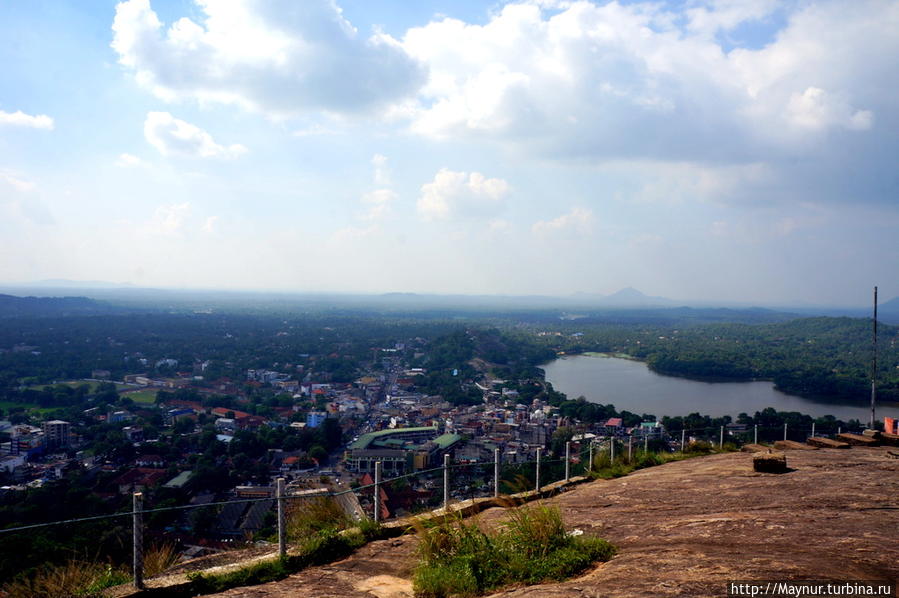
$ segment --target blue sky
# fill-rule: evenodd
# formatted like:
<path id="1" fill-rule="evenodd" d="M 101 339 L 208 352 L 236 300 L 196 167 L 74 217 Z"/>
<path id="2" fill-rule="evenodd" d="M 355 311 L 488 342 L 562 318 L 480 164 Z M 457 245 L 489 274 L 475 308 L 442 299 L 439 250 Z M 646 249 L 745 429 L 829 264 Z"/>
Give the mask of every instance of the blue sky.
<path id="1" fill-rule="evenodd" d="M 876 283 L 885 297 L 899 296 L 899 137 L 899 3 L 889 1 L 834 2 L 742 0 L 613 3 L 540 0 L 507 3 L 286 0 L 71 2 L 0 0 L 0 260 L 0 283 L 17 283 L 52 278 L 116 281 L 148 286 L 314 291 L 521 294 L 610 293 L 627 286 L 676 299 L 768 303 L 864 304 Z"/>

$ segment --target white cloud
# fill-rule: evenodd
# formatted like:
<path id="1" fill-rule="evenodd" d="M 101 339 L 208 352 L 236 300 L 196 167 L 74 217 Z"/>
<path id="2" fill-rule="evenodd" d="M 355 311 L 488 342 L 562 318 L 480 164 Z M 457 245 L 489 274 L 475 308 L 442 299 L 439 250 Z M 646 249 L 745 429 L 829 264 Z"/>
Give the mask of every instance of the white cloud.
<path id="1" fill-rule="evenodd" d="M 116 159 L 115 165 L 122 168 L 143 167 L 147 166 L 146 162 L 137 156 L 127 153 L 123 153 Z"/>
<path id="2" fill-rule="evenodd" d="M 371 162 L 374 168 L 374 184 L 380 186 L 389 186 L 391 183 L 391 175 L 387 165 L 388 159 L 386 156 L 380 154 L 376 154 L 372 157 Z"/>
<path id="3" fill-rule="evenodd" d="M 533 224 L 532 230 L 537 236 L 544 237 L 556 236 L 563 237 L 569 237 L 575 235 L 586 235 L 592 232 L 595 222 L 595 218 L 592 210 L 585 208 L 575 207 L 568 212 L 548 221 L 539 221 Z"/>
<path id="4" fill-rule="evenodd" d="M 366 220 L 382 220 L 388 213 L 391 205 L 398 197 L 394 190 L 386 189 L 378 189 L 363 195 L 362 201 L 369 207 L 363 217 Z"/>
<path id="5" fill-rule="evenodd" d="M 822 89 L 815 87 L 809 87 L 801 94 L 795 92 L 791 95 L 787 109 L 790 120 L 793 125 L 800 128 L 818 131 L 837 126 L 852 130 L 866 130 L 871 128 L 873 120 L 871 111 L 853 109 L 844 98 L 835 98 Z"/>
<path id="6" fill-rule="evenodd" d="M 46 115 L 29 115 L 19 110 L 13 113 L 10 113 L 0 110 L 0 125 L 29 127 L 39 129 L 52 130 L 54 127 L 54 119 Z"/>
<path id="7" fill-rule="evenodd" d="M 465 136 L 503 140 L 552 157 L 588 156 L 601 159 L 621 158 L 686 161 L 759 160 L 775 148 L 801 146 L 811 132 L 866 131 L 879 119 L 878 111 L 891 110 L 896 117 L 893 82 L 899 78 L 899 4 L 886 0 L 812 3 L 786 6 L 770 0 L 723 0 L 690 2 L 686 11 L 676 13 L 667 3 L 570 2 L 550 12 L 533 3 L 507 3 L 482 26 L 447 18 L 408 30 L 402 41 L 405 49 L 429 67 L 430 79 L 422 91 L 412 127 L 421 134 L 439 138 Z M 763 47 L 724 48 L 715 34 L 765 19 L 776 9 L 787 12 L 788 23 Z M 804 151 L 818 151 L 812 143 Z"/>
<path id="8" fill-rule="evenodd" d="M 444 168 L 437 172 L 432 182 L 424 184 L 421 188 L 421 195 L 417 203 L 417 208 L 420 215 L 427 220 L 436 220 L 484 216 L 496 213 L 503 208 L 505 196 L 509 193 L 509 185 L 504 179 L 488 178 L 477 172 L 457 172 Z"/>
<path id="9" fill-rule="evenodd" d="M 246 152 L 246 148 L 239 144 L 224 146 L 217 144 L 207 132 L 189 123 L 175 118 L 169 112 L 149 112 L 144 124 L 144 132 L 146 140 L 164 156 L 177 156 L 203 158 L 234 158 Z"/>
<path id="10" fill-rule="evenodd" d="M 779 0 L 701 0 L 685 11 L 687 18 L 686 28 L 693 34 L 709 37 L 713 36 L 721 31 L 731 30 L 743 23 L 760 20 L 768 16 L 779 7 Z"/>
<path id="11" fill-rule="evenodd" d="M 147 233 L 165 236 L 173 236 L 179 234 L 182 230 L 191 212 L 191 206 L 189 202 L 178 204 L 172 204 L 160 206 L 155 210 L 154 216 L 144 229 Z"/>
<path id="12" fill-rule="evenodd" d="M 293 115 L 310 109 L 347 113 L 383 108 L 415 92 L 423 80 L 425 70 L 407 55 L 397 41 L 382 32 L 363 38 L 343 16 L 333 0 L 234 0 L 226 2 L 195 0 L 201 19 L 180 18 L 166 30 L 147 0 L 129 0 L 117 5 L 112 46 L 119 56 L 119 62 L 135 72 L 138 82 L 165 100 L 191 99 L 237 104 L 276 116 Z"/>
<path id="13" fill-rule="evenodd" d="M 12 174 L 5 172 L 0 172 L 0 180 L 17 192 L 28 192 L 36 190 L 36 184 L 31 181 L 26 180 Z"/>
<path id="14" fill-rule="evenodd" d="M 208 216 L 205 221 L 201 228 L 202 231 L 206 233 L 211 233 L 215 232 L 216 224 L 220 217 L 216 216 Z"/>
<path id="15" fill-rule="evenodd" d="M 53 224 L 55 220 L 52 214 L 36 192 L 38 188 L 37 184 L 15 173 L 0 170 L 0 207 L 6 214 L 5 218 L 10 222 L 14 222 L 41 225 Z"/>
<path id="16" fill-rule="evenodd" d="M 507 232 L 511 230 L 511 223 L 504 219 L 499 218 L 491 220 L 488 224 L 488 228 L 490 232 L 497 233 L 503 233 Z"/>

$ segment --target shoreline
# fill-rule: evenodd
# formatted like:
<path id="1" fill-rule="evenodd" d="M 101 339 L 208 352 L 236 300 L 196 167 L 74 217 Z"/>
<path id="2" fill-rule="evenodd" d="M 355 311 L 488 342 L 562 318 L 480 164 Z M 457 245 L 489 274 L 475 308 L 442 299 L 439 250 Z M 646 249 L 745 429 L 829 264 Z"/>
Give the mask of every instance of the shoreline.
<path id="1" fill-rule="evenodd" d="M 646 360 L 624 353 L 587 351 L 579 353 L 565 353 L 558 355 L 556 359 L 563 359 L 569 357 L 586 357 L 606 359 L 621 359 L 645 364 L 649 371 L 660 376 L 712 384 L 725 383 L 771 382 L 775 390 L 786 395 L 798 397 L 826 405 L 845 407 L 865 407 L 871 405 L 866 398 L 855 400 L 844 396 L 809 394 L 805 394 L 785 391 L 776 384 L 773 378 L 758 377 L 748 378 L 684 375 L 656 370 L 650 366 Z M 899 409 L 899 402 L 885 401 L 878 401 L 878 406 Z M 546 363 L 539 366 L 542 370 Z"/>

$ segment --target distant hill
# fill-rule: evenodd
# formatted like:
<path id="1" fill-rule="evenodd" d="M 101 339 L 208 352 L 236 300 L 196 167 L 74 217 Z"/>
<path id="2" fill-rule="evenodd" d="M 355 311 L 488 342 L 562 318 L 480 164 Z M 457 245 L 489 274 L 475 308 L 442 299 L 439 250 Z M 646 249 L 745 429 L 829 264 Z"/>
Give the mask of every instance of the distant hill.
<path id="1" fill-rule="evenodd" d="M 894 324 L 899 324 L 899 297 L 895 297 L 879 306 L 878 319 L 887 323 Z"/>
<path id="2" fill-rule="evenodd" d="M 617 292 L 597 300 L 597 304 L 612 307 L 639 307 L 662 306 L 670 306 L 677 305 L 676 301 L 662 297 L 648 296 L 638 290 L 631 287 L 627 287 Z"/>
<path id="3" fill-rule="evenodd" d="M 90 289 L 102 289 L 129 288 L 135 286 L 129 282 L 120 283 L 116 283 L 105 281 L 83 281 L 64 279 L 47 279 L 30 283 L 25 286 L 43 288 L 67 288 Z"/>
<path id="4" fill-rule="evenodd" d="M 118 310 L 103 302 L 83 297 L 21 297 L 10 295 L 0 294 L 0 317 L 13 317 L 30 316 L 34 317 L 49 316 L 80 315 L 89 315 L 111 313 Z"/>

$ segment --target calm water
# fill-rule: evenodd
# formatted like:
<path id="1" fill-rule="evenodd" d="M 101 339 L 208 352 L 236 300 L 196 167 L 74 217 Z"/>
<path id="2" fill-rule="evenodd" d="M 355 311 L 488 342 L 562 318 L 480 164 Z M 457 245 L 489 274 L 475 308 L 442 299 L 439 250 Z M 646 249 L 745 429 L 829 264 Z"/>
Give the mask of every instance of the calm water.
<path id="1" fill-rule="evenodd" d="M 618 358 L 585 356 L 567 356 L 541 366 L 545 371 L 547 381 L 571 399 L 582 395 L 592 402 L 614 405 L 616 409 L 648 414 L 674 416 L 697 412 L 715 417 L 726 415 L 736 416 L 741 412 L 752 414 L 767 407 L 773 407 L 780 411 L 796 411 L 817 417 L 829 414 L 843 420 L 854 419 L 867 422 L 870 417 L 869 407 L 817 401 L 783 393 L 774 389 L 773 383 L 764 381 L 742 382 L 705 382 L 660 375 L 653 372 L 642 362 Z M 899 417 L 899 405 L 882 406 L 878 405 L 877 418 L 885 416 Z"/>

